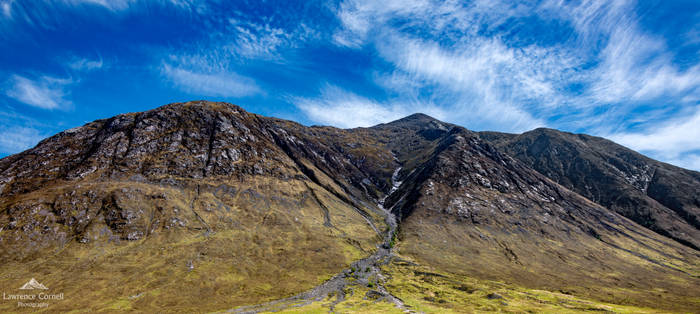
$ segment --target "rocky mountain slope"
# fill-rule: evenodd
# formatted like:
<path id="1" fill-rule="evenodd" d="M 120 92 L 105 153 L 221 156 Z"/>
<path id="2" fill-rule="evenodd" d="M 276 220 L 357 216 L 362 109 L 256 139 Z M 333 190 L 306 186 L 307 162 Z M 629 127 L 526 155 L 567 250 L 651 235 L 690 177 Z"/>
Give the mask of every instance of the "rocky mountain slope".
<path id="1" fill-rule="evenodd" d="M 346 193 L 310 162 L 291 158 L 275 141 L 280 139 L 292 141 L 275 123 L 227 104 L 197 102 L 169 105 L 148 112 L 127 114 L 93 122 L 46 139 L 34 148 L 0 160 L 0 258 L 4 266 L 2 284 L 11 288 L 27 276 L 41 277 L 54 288 L 74 297 L 62 309 L 119 307 L 124 300 L 142 310 L 166 306 L 175 311 L 222 309 L 233 305 L 255 303 L 310 288 L 375 250 L 386 227 L 383 216 L 366 208 L 357 208 Z M 346 161 L 325 155 L 345 166 Z M 90 284 L 90 291 L 82 291 L 85 282 Z M 226 300 L 216 296 L 225 292 Z"/>
<path id="2" fill-rule="evenodd" d="M 700 173 L 656 161 L 606 139 L 582 134 L 574 134 L 541 128 L 520 135 L 492 132 L 481 132 L 479 136 L 501 150 L 558 183 L 658 233 L 672 238 L 683 244 L 696 249 L 700 249 Z"/>
<path id="3" fill-rule="evenodd" d="M 604 302 L 685 311 L 698 308 L 700 256 L 697 250 L 679 244 L 573 192 L 481 139 L 485 136 L 418 114 L 370 128 L 344 129 L 304 126 L 293 122 L 251 114 L 231 104 L 199 101 L 167 105 L 150 111 L 120 115 L 57 134 L 29 150 L 0 160 L 0 261 L 4 265 L 0 285 L 18 287 L 31 276 L 67 295 L 67 301 L 53 304 L 51 309 L 210 311 L 230 309 L 240 312 L 314 307 L 321 302 L 330 309 L 344 308 L 363 311 L 383 300 L 390 301 L 382 310 L 445 309 L 460 310 L 465 304 L 444 300 L 472 298 L 473 288 L 462 288 L 469 279 L 505 281 L 509 287 L 558 291 Z M 529 290 L 516 294 L 534 309 L 542 309 L 543 299 Z M 485 309 L 523 309 L 489 296 Z M 436 292 L 448 280 L 455 289 L 441 298 Z M 0 302 L 0 309 L 12 310 L 14 305 Z M 79 288 L 90 282 L 89 292 Z"/>
<path id="4" fill-rule="evenodd" d="M 399 251 L 424 263 L 455 273 L 476 274 L 481 278 L 490 278 L 572 292 L 581 295 L 612 300 L 631 297 L 648 306 L 659 305 L 641 291 L 657 289 L 672 290 L 684 295 L 683 286 L 698 287 L 698 252 L 684 247 L 654 233 L 625 218 L 570 191 L 481 140 L 479 135 L 457 126 L 448 129 L 436 128 L 431 133 L 439 132 L 441 136 L 424 138 L 432 143 L 426 158 L 417 167 L 404 169 L 400 178 L 404 183 L 387 201 L 387 205 L 402 218 Z M 632 294 L 618 293 L 624 289 L 641 290 Z M 378 128 L 392 128 L 393 123 Z M 405 119 L 395 124 L 400 125 L 407 123 Z M 424 122 L 418 121 L 416 125 L 425 126 Z M 685 295 L 690 298 L 695 291 Z"/>

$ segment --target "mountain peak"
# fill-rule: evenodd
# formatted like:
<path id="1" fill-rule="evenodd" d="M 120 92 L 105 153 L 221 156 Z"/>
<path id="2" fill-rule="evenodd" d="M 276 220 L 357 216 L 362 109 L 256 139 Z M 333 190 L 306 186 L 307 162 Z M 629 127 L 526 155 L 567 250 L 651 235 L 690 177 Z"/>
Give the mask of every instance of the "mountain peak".
<path id="1" fill-rule="evenodd" d="M 448 131 L 453 125 L 443 122 L 428 115 L 421 113 L 415 113 L 400 119 L 386 123 L 380 124 L 373 127 L 374 128 L 384 128 L 388 127 L 393 128 L 402 128 L 414 130 L 420 130 L 435 129 L 443 131 Z"/>
<path id="2" fill-rule="evenodd" d="M 440 122 L 440 121 L 426 114 L 422 113 L 415 113 L 400 119 L 388 123 L 386 124 L 407 123 L 407 122 L 414 123 L 421 123 Z"/>
<path id="3" fill-rule="evenodd" d="M 422 113 L 414 113 L 399 120 L 411 120 L 430 121 L 438 121 L 438 120 L 426 114 Z"/>
<path id="4" fill-rule="evenodd" d="M 195 100 L 185 102 L 173 103 L 154 109 L 155 111 L 168 109 L 170 108 L 174 109 L 178 108 L 197 107 L 201 107 L 202 109 L 216 111 L 224 111 L 231 110 L 235 111 L 244 112 L 245 110 L 239 106 L 226 102 L 218 102 L 206 100 Z"/>

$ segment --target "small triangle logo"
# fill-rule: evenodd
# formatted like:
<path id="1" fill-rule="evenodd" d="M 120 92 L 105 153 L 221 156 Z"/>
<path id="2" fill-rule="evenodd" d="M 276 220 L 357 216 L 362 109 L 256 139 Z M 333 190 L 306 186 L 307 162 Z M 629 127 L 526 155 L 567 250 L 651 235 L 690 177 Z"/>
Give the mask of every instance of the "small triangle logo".
<path id="1" fill-rule="evenodd" d="M 20 288 L 18 289 L 25 290 L 35 290 L 33 289 L 47 290 L 48 288 L 42 284 L 37 281 L 36 279 L 32 278 L 31 279 L 31 280 L 26 283 Z"/>

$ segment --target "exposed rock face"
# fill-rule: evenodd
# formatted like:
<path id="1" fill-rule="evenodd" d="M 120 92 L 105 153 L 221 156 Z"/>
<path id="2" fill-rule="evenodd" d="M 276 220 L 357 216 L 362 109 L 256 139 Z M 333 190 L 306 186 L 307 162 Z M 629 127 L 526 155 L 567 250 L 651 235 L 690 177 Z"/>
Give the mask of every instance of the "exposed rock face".
<path id="1" fill-rule="evenodd" d="M 660 234 L 671 237 L 681 243 L 696 249 L 700 249 L 700 173 L 680 168 L 653 160 L 617 144 L 605 139 L 581 134 L 574 134 L 548 129 L 537 129 L 520 135 L 491 132 L 481 132 L 480 137 L 490 142 L 500 150 L 508 154 L 562 185 Z"/>
<path id="2" fill-rule="evenodd" d="M 480 138 L 476 133 L 455 126 L 423 147 L 430 147 L 417 167 L 402 170 L 403 185 L 384 204 L 401 216 L 401 252 L 409 254 L 426 263 L 456 272 L 475 274 L 488 278 L 513 281 L 526 285 L 537 284 L 550 287 L 578 286 L 578 293 L 596 295 L 595 286 L 620 287 L 664 287 L 683 293 L 683 289 L 669 284 L 669 278 L 678 276 L 692 281 L 694 287 L 700 283 L 682 268 L 663 261 L 668 258 L 697 270 L 698 253 L 659 236 L 623 217 L 570 191 L 498 150 Z M 643 277 L 639 277 L 639 264 L 650 264 Z M 654 301 L 645 303 L 652 307 Z"/>
<path id="3" fill-rule="evenodd" d="M 3 285 L 14 286 L 13 276 L 31 276 L 30 271 L 47 270 L 56 275 L 51 286 L 68 294 L 81 295 L 79 280 L 88 280 L 95 289 L 96 296 L 82 300 L 86 308 L 121 299 L 120 290 L 108 289 L 115 285 L 130 289 L 134 295 L 157 288 L 183 311 L 206 308 L 213 310 L 260 301 L 310 288 L 325 276 L 332 276 L 359 258 L 370 254 L 382 239 L 378 232 L 387 228 L 377 206 L 356 208 L 371 203 L 350 196 L 313 164 L 325 165 L 321 160 L 306 161 L 289 154 L 277 142 L 292 141 L 277 124 L 287 123 L 250 114 L 231 104 L 200 102 L 165 105 L 149 112 L 127 114 L 93 122 L 46 139 L 32 149 L 0 160 L 0 259 L 9 275 Z M 328 156 L 332 167 L 354 169 L 345 159 L 301 143 L 311 156 Z M 202 278 L 207 284 L 184 280 L 192 276 L 210 276 L 217 279 Z M 226 300 L 206 291 L 231 291 Z M 80 308 L 81 301 L 74 297 L 65 309 Z M 144 302 L 149 303 L 163 298 L 143 296 Z M 146 281 L 133 281 L 135 274 L 141 274 Z M 182 289 L 198 293 L 181 294 Z M 279 278 L 289 278 L 280 284 Z"/>
<path id="4" fill-rule="evenodd" d="M 205 190 L 220 193 L 225 186 L 215 184 L 222 182 L 244 182 L 259 176 L 282 182 L 301 180 L 320 184 L 345 201 L 350 199 L 344 190 L 360 183 L 376 191 L 376 187 L 364 180 L 368 177 L 347 158 L 316 140 L 313 134 L 298 134 L 308 138 L 298 138 L 293 135 L 301 126 L 285 121 L 263 118 L 250 114 L 233 105 L 201 102 L 169 105 L 147 112 L 121 115 L 63 132 L 44 141 L 29 151 L 3 159 L 0 164 L 2 188 L 0 196 L 8 209 L 2 217 L 8 221 L 6 230 L 19 230 L 16 235 L 21 242 L 30 230 L 52 238 L 58 236 L 53 233 L 58 225 L 67 238 L 80 238 L 97 215 L 104 215 L 101 220 L 123 240 L 139 240 L 155 229 L 185 226 L 200 229 L 209 227 L 198 217 L 183 217 L 197 201 L 197 195 Z M 179 190 L 180 196 L 171 196 L 166 193 L 153 193 L 139 189 L 139 184 Z M 118 182 L 133 182 L 134 186 L 114 189 L 103 186 Z M 47 193 L 53 186 L 72 186 L 64 193 Z M 254 190 L 239 192 L 253 199 L 261 197 Z M 173 216 L 160 217 L 171 206 Z M 173 197 L 182 203 L 181 208 L 173 207 Z M 220 210 L 225 204 L 208 204 Z M 146 213 L 142 207 L 150 207 L 154 212 Z M 330 180 L 318 179 L 323 172 Z M 39 219 L 29 218 L 29 214 L 44 217 Z M 347 178 L 340 183 L 336 178 L 341 176 Z M 25 201 L 28 196 L 42 194 Z"/>
<path id="5" fill-rule="evenodd" d="M 329 127 L 306 127 L 293 122 L 258 116 L 226 103 L 192 102 L 167 105 L 151 111 L 121 115 L 69 130 L 45 140 L 32 149 L 0 160 L 0 260 L 13 269 L 51 269 L 55 280 L 69 289 L 96 272 L 142 299 L 142 311 L 158 305 L 158 295 L 143 295 L 145 288 L 175 295 L 182 289 L 201 291 L 168 304 L 185 312 L 205 302 L 208 311 L 265 301 L 303 291 L 377 249 L 394 225 L 382 206 L 401 218 L 398 249 L 422 262 L 445 270 L 547 288 L 566 288 L 599 299 L 619 297 L 598 288 L 605 285 L 639 290 L 631 302 L 643 305 L 658 301 L 649 291 L 658 286 L 674 294 L 664 302 L 685 309 L 693 307 L 683 299 L 698 289 L 699 253 L 664 238 L 558 184 L 486 142 L 477 133 L 418 114 L 374 127 L 343 130 Z M 626 177 L 632 187 L 661 192 L 675 187 L 670 179 L 657 184 L 655 178 L 663 174 L 640 166 Z M 148 288 L 133 285 L 133 273 L 144 272 Z M 118 300 L 123 295 L 104 289 L 97 291 L 108 300 Z M 668 198 L 665 202 L 685 208 L 687 198 Z M 218 298 L 213 291 L 232 291 L 226 298 Z M 83 305 L 98 310 L 87 299 Z M 698 188 L 691 181 L 687 189 Z"/>

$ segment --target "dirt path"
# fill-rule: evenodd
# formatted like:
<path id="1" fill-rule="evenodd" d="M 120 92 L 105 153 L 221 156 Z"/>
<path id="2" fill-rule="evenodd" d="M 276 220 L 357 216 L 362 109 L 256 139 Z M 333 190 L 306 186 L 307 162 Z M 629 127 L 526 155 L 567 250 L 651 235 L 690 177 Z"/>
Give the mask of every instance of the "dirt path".
<path id="1" fill-rule="evenodd" d="M 378 206 L 386 214 L 385 219 L 389 229 L 383 234 L 384 240 L 378 247 L 375 253 L 366 258 L 353 262 L 350 268 L 344 270 L 327 281 L 307 291 L 291 297 L 254 305 L 244 306 L 225 311 L 229 313 L 256 313 L 268 311 L 278 311 L 298 307 L 325 300 L 330 297 L 334 297 L 329 310 L 334 311 L 334 306 L 345 300 L 346 292 L 354 294 L 354 287 L 359 286 L 367 287 L 371 285 L 374 289 L 369 291 L 378 298 L 376 300 L 383 300 L 392 303 L 399 309 L 407 313 L 413 312 L 404 304 L 402 300 L 391 294 L 383 285 L 385 278 L 380 267 L 390 262 L 393 255 L 392 240 L 397 229 L 397 219 L 390 209 L 385 209 L 383 204 L 386 197 L 379 201 Z M 392 188 L 390 194 L 396 191 L 402 182 L 397 181 L 398 173 L 401 168 L 397 168 L 392 177 Z"/>

